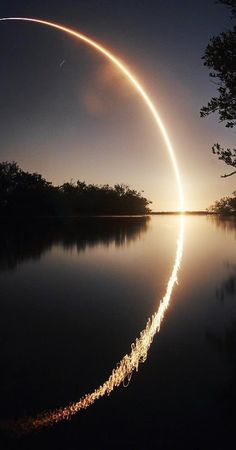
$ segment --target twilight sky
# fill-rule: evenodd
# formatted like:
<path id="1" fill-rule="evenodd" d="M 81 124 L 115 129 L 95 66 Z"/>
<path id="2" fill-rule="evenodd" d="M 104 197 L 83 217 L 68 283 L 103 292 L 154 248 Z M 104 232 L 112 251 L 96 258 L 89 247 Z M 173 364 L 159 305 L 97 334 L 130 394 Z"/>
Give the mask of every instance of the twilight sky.
<path id="1" fill-rule="evenodd" d="M 23 169 L 40 173 L 55 184 L 60 184 L 71 179 L 100 184 L 124 183 L 144 192 L 153 202 L 153 210 L 172 210 L 178 208 L 178 198 L 173 169 L 162 138 L 146 106 L 124 77 L 101 56 L 85 45 L 57 31 L 35 24 L 9 22 L 0 24 L 0 127 L 1 133 L 0 160 L 16 160 Z M 211 145 L 218 140 L 224 146 L 233 146 L 236 138 L 234 132 L 217 123 L 217 116 L 200 120 L 199 110 L 215 92 L 215 87 L 210 81 L 207 70 L 203 66 L 201 57 L 210 37 L 231 26 L 227 8 L 215 4 L 213 0 L 121 0 L 117 1 L 99 0 L 49 0 L 42 2 L 35 0 L 1 0 L 0 16 L 26 16 L 52 20 L 76 29 L 101 42 L 122 59 L 137 76 L 153 100 L 166 126 L 174 148 L 181 173 L 187 210 L 204 209 L 221 196 L 230 195 L 235 188 L 235 178 L 223 179 L 219 176 L 231 170 L 211 154 Z"/>

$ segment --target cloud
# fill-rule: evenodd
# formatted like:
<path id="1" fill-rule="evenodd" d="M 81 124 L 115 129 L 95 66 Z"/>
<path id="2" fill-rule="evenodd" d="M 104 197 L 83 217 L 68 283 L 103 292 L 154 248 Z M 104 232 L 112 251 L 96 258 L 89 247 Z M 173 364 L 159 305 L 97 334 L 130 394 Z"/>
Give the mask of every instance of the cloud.
<path id="1" fill-rule="evenodd" d="M 92 116 L 98 117 L 105 114 L 107 112 L 106 109 L 106 103 L 96 90 L 95 91 L 93 88 L 89 88 L 83 92 L 82 95 L 82 102 L 85 109 L 88 114 Z"/>
<path id="2" fill-rule="evenodd" d="M 109 114 L 118 109 L 123 108 L 123 102 L 127 100 L 134 95 L 134 90 L 124 75 L 120 73 L 120 71 L 111 64 L 106 62 L 100 65 L 86 81 L 86 85 L 83 86 L 81 97 L 82 104 L 88 114 L 96 117 Z"/>
<path id="3" fill-rule="evenodd" d="M 130 83 L 127 79 L 124 74 L 122 74 L 119 69 L 109 62 L 107 62 L 99 66 L 96 76 L 97 84 L 101 86 L 109 91 L 111 91 L 114 96 L 120 97 L 123 99 L 133 96 L 134 91 Z"/>

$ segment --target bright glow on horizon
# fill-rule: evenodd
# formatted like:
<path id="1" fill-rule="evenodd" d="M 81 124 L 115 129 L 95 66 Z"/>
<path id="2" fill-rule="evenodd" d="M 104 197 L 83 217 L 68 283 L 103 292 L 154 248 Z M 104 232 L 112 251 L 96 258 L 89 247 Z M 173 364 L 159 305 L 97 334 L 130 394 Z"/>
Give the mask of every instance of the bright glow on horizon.
<path id="1" fill-rule="evenodd" d="M 168 150 L 169 154 L 173 167 L 175 175 L 178 188 L 179 200 L 179 211 L 184 212 L 185 209 L 184 204 L 184 197 L 180 174 L 178 166 L 173 147 L 163 122 L 153 103 L 148 95 L 145 91 L 142 86 L 136 78 L 121 60 L 115 56 L 106 48 L 92 39 L 83 34 L 59 24 L 39 19 L 22 17 L 7 17 L 5 18 L 1 18 L 0 21 L 18 21 L 31 22 L 40 24 L 57 29 L 75 37 L 83 41 L 89 45 L 94 48 L 105 56 L 117 67 L 121 70 L 130 81 L 142 97 L 152 114 L 154 119 L 158 126 L 162 134 L 165 143 Z"/>

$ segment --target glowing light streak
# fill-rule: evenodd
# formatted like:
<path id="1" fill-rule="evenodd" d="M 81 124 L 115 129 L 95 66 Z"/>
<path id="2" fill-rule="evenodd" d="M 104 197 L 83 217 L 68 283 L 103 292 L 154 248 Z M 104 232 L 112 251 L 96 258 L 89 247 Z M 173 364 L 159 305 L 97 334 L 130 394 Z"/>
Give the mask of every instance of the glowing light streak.
<path id="1" fill-rule="evenodd" d="M 7 17 L 5 18 L 0 18 L 0 21 L 17 21 L 32 22 L 54 28 L 73 36 L 80 40 L 81 40 L 101 53 L 123 72 L 142 97 L 152 114 L 160 130 L 169 153 L 175 174 L 178 188 L 179 198 L 179 209 L 182 213 L 184 210 L 184 198 L 180 174 L 174 151 L 166 129 L 160 116 L 150 98 L 136 78 L 122 61 L 118 58 L 105 47 L 96 41 L 85 35 L 62 25 L 52 22 L 34 18 L 16 17 Z"/>
<path id="2" fill-rule="evenodd" d="M 130 354 L 126 354 L 116 366 L 107 380 L 99 387 L 92 392 L 85 395 L 80 400 L 65 407 L 42 413 L 33 418 L 28 418 L 14 422 L 10 425 L 16 431 L 21 433 L 28 432 L 53 425 L 53 424 L 63 420 L 67 420 L 80 411 L 86 409 L 90 406 L 97 400 L 102 397 L 111 393 L 114 389 L 122 384 L 127 385 L 134 371 L 138 371 L 139 365 L 145 361 L 154 337 L 159 331 L 167 309 L 170 303 L 172 293 L 174 286 L 177 282 L 177 277 L 182 257 L 184 229 L 184 217 L 180 216 L 180 231 L 177 242 L 177 247 L 175 260 L 171 275 L 168 282 L 165 294 L 156 313 L 152 317 L 148 319 L 145 329 L 141 332 L 139 336 L 131 346 Z"/>
<path id="3" fill-rule="evenodd" d="M 148 351 L 155 335 L 159 331 L 167 309 L 169 305 L 174 286 L 177 281 L 177 277 L 182 257 L 184 226 L 182 215 L 180 218 L 180 231 L 177 243 L 177 247 L 175 259 L 172 271 L 167 286 L 165 294 L 156 313 L 148 320 L 145 328 L 137 339 L 131 346 L 131 352 L 125 355 L 112 372 L 108 379 L 98 388 L 82 397 L 78 402 L 73 403 L 66 407 L 42 413 L 33 418 L 28 418 L 12 423 L 8 423 L 8 427 L 14 428 L 16 431 L 25 432 L 51 425 L 62 420 L 68 419 L 75 414 L 80 411 L 87 408 L 100 398 L 111 393 L 113 389 L 130 380 L 133 372 L 138 370 L 140 364 L 146 360 Z M 123 72 L 142 97 L 152 114 L 161 132 L 169 153 L 174 170 L 178 187 L 179 199 L 179 207 L 180 211 L 184 212 L 184 198 L 180 175 L 177 163 L 172 145 L 165 127 L 153 103 L 141 85 L 123 62 L 111 53 L 108 49 L 85 35 L 56 23 L 38 19 L 18 17 L 9 17 L 7 18 L 1 18 L 0 21 L 18 21 L 33 22 L 54 28 L 73 36 L 83 41 L 104 55 L 116 66 Z"/>

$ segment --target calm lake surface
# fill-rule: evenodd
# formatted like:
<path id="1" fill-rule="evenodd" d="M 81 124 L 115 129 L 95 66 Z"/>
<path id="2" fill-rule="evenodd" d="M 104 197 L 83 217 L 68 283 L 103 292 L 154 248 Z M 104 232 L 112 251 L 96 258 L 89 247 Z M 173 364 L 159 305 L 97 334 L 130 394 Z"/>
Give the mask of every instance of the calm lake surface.
<path id="1" fill-rule="evenodd" d="M 148 319 L 158 308 L 173 267 L 180 224 L 179 216 L 153 216 L 149 218 L 105 218 L 39 222 L 11 225 L 2 223 L 0 242 L 0 275 L 1 297 L 0 334 L 1 360 L 1 428 L 5 421 L 34 415 L 42 411 L 68 405 L 94 389 L 107 379 L 118 361 L 130 350 L 130 346 L 145 326 Z M 23 437 L 8 437 L 8 433 L 2 432 L 2 449 L 119 449 L 229 449 L 235 434 L 236 375 L 236 219 L 199 216 L 188 216 L 184 218 L 185 226 L 183 257 L 176 285 L 160 331 L 155 337 L 146 361 L 133 376 L 128 387 L 119 387 L 108 397 L 102 398 L 85 411 L 80 412 L 70 420 Z"/>

